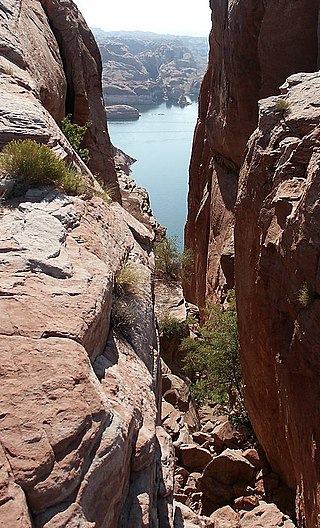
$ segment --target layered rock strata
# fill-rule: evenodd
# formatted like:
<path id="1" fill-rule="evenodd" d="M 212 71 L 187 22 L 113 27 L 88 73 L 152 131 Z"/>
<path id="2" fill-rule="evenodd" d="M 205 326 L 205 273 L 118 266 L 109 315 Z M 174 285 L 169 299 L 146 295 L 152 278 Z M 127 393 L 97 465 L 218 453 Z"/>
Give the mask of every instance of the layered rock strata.
<path id="1" fill-rule="evenodd" d="M 172 493 L 173 456 L 170 438 L 159 425 L 160 375 L 154 316 L 151 277 L 153 262 L 151 251 L 154 237 L 152 226 L 146 227 L 118 204 L 105 202 L 100 198 L 84 199 L 67 197 L 50 188 L 28 190 L 26 195 L 1 207 L 0 222 L 1 269 L 0 314 L 1 381 L 0 474 L 0 524 L 4 526 L 71 527 L 158 526 L 173 518 Z M 116 198 L 121 199 L 114 168 L 113 151 L 107 133 L 101 90 L 101 63 L 94 40 L 72 1 L 10 2 L 6 0 L 1 3 L 1 50 L 0 145 L 27 138 L 48 144 L 61 158 L 73 164 L 94 183 L 93 175 L 74 152 L 57 125 L 67 111 L 79 124 L 92 120 L 85 140 L 91 155 L 91 167 L 102 180 L 113 185 Z M 134 289 L 121 295 L 114 284 L 125 262 L 129 262 L 134 274 Z"/>
<path id="2" fill-rule="evenodd" d="M 150 232 L 117 204 L 107 205 L 98 198 L 87 201 L 63 196 L 55 191 L 45 189 L 31 191 L 11 207 L 2 209 L 0 228 L 1 252 L 1 392 L 2 409 L 0 433 L 2 463 L 0 521 L 5 526 L 72 527 L 76 523 L 80 526 L 158 526 L 157 496 L 163 504 L 162 511 L 168 515 L 165 498 L 171 492 L 161 475 L 161 443 L 166 447 L 165 433 L 157 428 L 159 366 L 155 331 L 148 250 L 142 248 L 136 239 L 151 238 Z M 136 272 L 135 291 L 116 305 L 113 288 L 115 273 L 129 257 Z M 114 331 L 109 330 L 112 305 L 124 323 Z"/>
<path id="3" fill-rule="evenodd" d="M 299 526 L 310 528 L 319 527 L 320 511 L 319 481 L 320 469 L 317 452 L 319 448 L 319 346 L 320 338 L 318 321 L 320 312 L 319 265 L 320 250 L 319 229 L 320 142 L 319 125 L 320 118 L 319 105 L 320 75 L 316 74 L 295 74 L 281 87 L 281 95 L 260 101 L 259 125 L 249 142 L 247 155 L 240 174 L 240 188 L 236 216 L 236 278 L 242 365 L 245 382 L 246 401 L 255 430 L 273 467 L 292 488 L 297 487 L 297 507 Z"/>
<path id="4" fill-rule="evenodd" d="M 223 300 L 226 289 L 234 286 L 234 244 L 233 240 L 234 208 L 237 193 L 239 169 L 243 160 L 247 141 L 257 124 L 257 102 L 260 98 L 279 93 L 278 89 L 288 75 L 301 71 L 310 72 L 317 69 L 318 51 L 318 0 L 289 2 L 289 0 L 264 2 L 227 0 L 211 1 L 212 17 L 212 29 L 210 40 L 209 66 L 202 85 L 199 102 L 199 117 L 195 132 L 192 158 L 190 166 L 189 211 L 185 234 L 186 246 L 194 251 L 195 258 L 193 275 L 185 285 L 186 298 L 203 307 L 206 295 L 212 299 Z"/>
<path id="5" fill-rule="evenodd" d="M 72 0 L 61 3 L 56 0 L 26 0 L 13 3 L 8 0 L 2 0 L 0 4 L 1 38 L 0 77 L 1 87 L 0 112 L 0 146 L 13 139 L 31 138 L 41 142 L 47 143 L 70 162 L 76 161 L 84 173 L 88 170 L 77 157 L 57 126 L 64 115 L 71 113 L 74 122 L 81 124 L 90 123 L 84 142 L 90 153 L 89 168 L 104 182 L 113 186 L 115 198 L 120 199 L 119 191 L 112 156 L 112 148 L 106 127 L 106 118 L 102 95 L 101 78 L 102 67 L 99 52 L 93 37 L 85 22 Z"/>

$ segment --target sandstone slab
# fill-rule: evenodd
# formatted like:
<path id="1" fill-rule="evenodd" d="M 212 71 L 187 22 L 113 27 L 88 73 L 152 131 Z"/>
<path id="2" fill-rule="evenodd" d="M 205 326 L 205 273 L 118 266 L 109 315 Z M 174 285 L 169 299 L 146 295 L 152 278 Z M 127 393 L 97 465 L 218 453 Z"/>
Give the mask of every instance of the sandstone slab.
<path id="1" fill-rule="evenodd" d="M 294 528 L 294 525 L 290 519 L 285 515 L 273 504 L 269 504 L 263 503 L 255 508 L 251 511 L 244 514 L 240 516 L 239 528 L 262 528 L 266 527 L 271 528 L 276 528 L 280 527 L 287 528 Z"/>

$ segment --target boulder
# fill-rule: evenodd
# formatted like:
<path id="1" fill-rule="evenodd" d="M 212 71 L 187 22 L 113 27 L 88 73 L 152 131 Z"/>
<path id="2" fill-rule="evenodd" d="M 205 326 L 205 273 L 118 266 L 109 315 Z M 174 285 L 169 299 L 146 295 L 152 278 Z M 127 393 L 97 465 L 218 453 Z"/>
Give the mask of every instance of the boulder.
<path id="1" fill-rule="evenodd" d="M 223 453 L 213 458 L 204 470 L 204 476 L 212 478 L 227 485 L 231 485 L 237 482 L 243 482 L 250 483 L 254 482 L 255 474 L 255 468 L 250 462 L 243 457 L 241 451 L 237 450 L 226 449 Z"/>
<path id="2" fill-rule="evenodd" d="M 174 528 L 206 528 L 206 519 L 196 514 L 189 508 L 185 505 L 177 501 L 174 501 Z"/>
<path id="3" fill-rule="evenodd" d="M 196 444 L 191 445 L 180 445 L 178 449 L 178 456 L 184 466 L 188 468 L 195 468 L 204 469 L 207 464 L 212 461 L 212 456 L 210 452 Z"/>
<path id="4" fill-rule="evenodd" d="M 230 484 L 226 484 L 209 476 L 204 473 L 200 481 L 199 486 L 200 489 L 208 500 L 209 500 L 212 512 L 212 504 L 218 507 L 229 503 L 235 499 L 236 495 L 233 488 Z"/>
<path id="5" fill-rule="evenodd" d="M 213 523 L 213 528 L 238 528 L 239 526 L 238 522 L 239 522 L 238 514 L 229 506 L 225 506 L 218 509 L 210 516 L 210 519 Z"/>
<path id="6" fill-rule="evenodd" d="M 293 522 L 285 515 L 279 510 L 275 504 L 262 503 L 250 512 L 240 514 L 239 528 L 258 528 L 262 527 L 275 528 L 281 527 L 286 528 L 295 528 Z"/>
<path id="7" fill-rule="evenodd" d="M 214 441 L 214 448 L 217 453 L 221 453 L 225 447 L 233 449 L 237 448 L 237 440 L 236 433 L 233 428 L 229 420 L 226 421 L 216 426 L 211 433 Z"/>
<path id="8" fill-rule="evenodd" d="M 192 434 L 192 436 L 193 440 L 200 445 L 201 445 L 212 440 L 212 438 L 210 434 L 206 433 L 203 431 L 197 431 Z"/>
<path id="9" fill-rule="evenodd" d="M 252 510 L 259 505 L 259 497 L 255 495 L 247 495 L 245 496 L 239 497 L 234 500 L 235 507 L 239 512 L 240 510 L 251 511 Z"/>
<path id="10" fill-rule="evenodd" d="M 250 448 L 246 450 L 245 450 L 243 454 L 244 458 L 246 458 L 255 468 L 260 469 L 264 467 L 266 463 L 266 461 L 265 456 L 261 455 L 256 449 Z"/>

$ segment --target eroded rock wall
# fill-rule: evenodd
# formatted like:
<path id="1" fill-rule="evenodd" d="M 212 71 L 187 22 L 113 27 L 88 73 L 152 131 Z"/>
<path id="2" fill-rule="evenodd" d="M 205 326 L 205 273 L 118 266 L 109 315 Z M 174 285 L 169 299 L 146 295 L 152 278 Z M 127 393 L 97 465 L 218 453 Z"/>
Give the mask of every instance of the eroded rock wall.
<path id="1" fill-rule="evenodd" d="M 234 245 L 233 240 L 234 208 L 237 192 L 239 170 L 245 154 L 247 140 L 257 125 L 257 102 L 260 98 L 279 93 L 279 87 L 289 75 L 301 71 L 310 72 L 317 69 L 318 51 L 318 18 L 319 0 L 302 1 L 274 0 L 267 2 L 228 0 L 215 0 L 211 2 L 212 16 L 212 29 L 210 37 L 210 52 L 208 69 L 203 82 L 199 102 L 199 116 L 196 128 L 190 169 L 188 218 L 185 233 L 186 246 L 194 251 L 195 259 L 192 277 L 185 285 L 186 298 L 202 306 L 206 296 L 214 300 L 223 298 L 225 290 L 234 285 Z"/>
<path id="2" fill-rule="evenodd" d="M 203 305 L 206 300 L 223 300 L 225 290 L 234 285 L 234 245 L 235 249 L 235 279 L 239 320 L 239 332 L 246 401 L 255 431 L 274 469 L 292 489 L 297 489 L 296 503 L 299 528 L 319 527 L 319 385 L 319 288 L 318 183 L 319 147 L 319 75 L 311 73 L 317 70 L 319 47 L 318 35 L 319 1 L 285 1 L 256 2 L 250 1 L 211 1 L 213 27 L 210 38 L 211 49 L 208 69 L 202 86 L 199 113 L 190 168 L 189 213 L 186 229 L 186 246 L 194 250 L 195 260 L 193 277 L 185 286 L 186 298 Z M 267 98 L 261 101 L 258 115 L 258 99 Z M 235 210 L 236 226 L 234 235 Z"/>
<path id="3" fill-rule="evenodd" d="M 2 406 L 0 434 L 2 464 L 0 522 L 4 526 L 72 527 L 76 524 L 83 527 L 158 526 L 157 499 L 171 494 L 160 478 L 161 447 L 158 438 L 165 440 L 165 432 L 157 433 L 159 366 L 154 318 L 149 253 L 136 242 L 137 237 L 152 240 L 153 234 L 116 204 L 108 205 L 98 198 L 88 201 L 62 196 L 54 190 L 31 190 L 11 207 L 2 209 L 0 228 L 1 252 L 1 315 L 0 319 L 1 377 L 1 398 Z M 123 301 L 121 314 L 127 325 L 125 340 L 123 328 L 110 332 L 111 307 L 114 303 L 114 275 L 128 257 L 136 269 L 135 294 Z"/>
<path id="4" fill-rule="evenodd" d="M 74 3 L 70 0 L 63 2 L 52 0 L 1 0 L 0 5 L 1 34 L 0 39 L 0 79 L 1 87 L 0 110 L 0 146 L 13 139 L 29 138 L 47 143 L 70 161 L 75 160 L 75 155 L 57 125 L 66 113 L 72 113 L 74 122 L 81 124 L 91 122 L 85 138 L 85 144 L 90 150 L 89 168 L 105 182 L 113 187 L 115 199 L 121 200 L 112 157 L 112 149 L 106 126 L 106 117 L 102 96 L 100 55 L 92 34 Z M 82 163 L 83 172 L 87 170 Z"/>
<path id="5" fill-rule="evenodd" d="M 299 527 L 313 528 L 320 526 L 319 491 L 320 469 L 318 452 L 320 440 L 319 421 L 319 398 L 320 338 L 319 325 L 320 309 L 319 266 L 320 251 L 319 224 L 320 159 L 319 100 L 320 77 L 318 73 L 293 75 L 284 85 L 281 97 L 271 97 L 260 102 L 259 125 L 249 142 L 247 155 L 241 171 L 239 196 L 236 211 L 236 278 L 241 356 L 245 387 L 246 403 L 256 432 L 274 468 L 293 489 L 297 486 L 297 508 Z"/>
<path id="6" fill-rule="evenodd" d="M 154 236 L 152 225 L 144 226 L 116 202 L 110 203 L 99 198 L 68 197 L 51 188 L 29 189 L 26 195 L 1 204 L 0 219 L 0 353 L 1 359 L 0 382 L 0 525 L 10 527 L 105 527 L 172 526 L 172 446 L 170 438 L 159 425 L 160 371 L 154 316 L 151 274 L 153 265 L 152 248 Z M 114 185 L 115 196 L 120 198 L 106 124 L 101 92 L 101 67 L 99 54 L 91 34 L 73 2 L 3 0 L 0 4 L 1 33 L 0 80 L 0 147 L 11 141 L 29 138 L 49 145 L 63 160 L 74 163 L 95 186 L 93 175 L 76 154 L 56 124 L 70 110 L 78 123 L 92 121 L 86 139 L 91 155 L 91 169 L 106 182 Z M 115 287 L 115 277 L 126 261 L 134 267 L 134 291 L 119 300 L 119 292 Z"/>

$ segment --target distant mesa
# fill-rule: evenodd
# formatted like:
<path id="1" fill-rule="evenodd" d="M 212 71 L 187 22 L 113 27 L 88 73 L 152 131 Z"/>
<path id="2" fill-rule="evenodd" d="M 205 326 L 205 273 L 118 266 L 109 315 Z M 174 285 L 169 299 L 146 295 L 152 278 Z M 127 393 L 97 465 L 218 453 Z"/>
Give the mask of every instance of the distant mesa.
<path id="1" fill-rule="evenodd" d="M 110 106 L 106 106 L 107 117 L 109 121 L 131 121 L 138 120 L 140 116 L 139 111 L 135 108 L 131 106 L 127 105 L 112 105 Z"/>
<path id="2" fill-rule="evenodd" d="M 181 37 L 138 32 L 118 32 L 107 33 L 100 30 L 94 30 L 101 54 L 103 65 L 103 89 L 106 105 L 131 105 L 138 108 L 158 104 L 164 101 L 176 105 L 185 106 L 193 100 L 197 100 L 202 78 L 207 65 L 208 57 L 208 43 L 205 37 Z"/>

